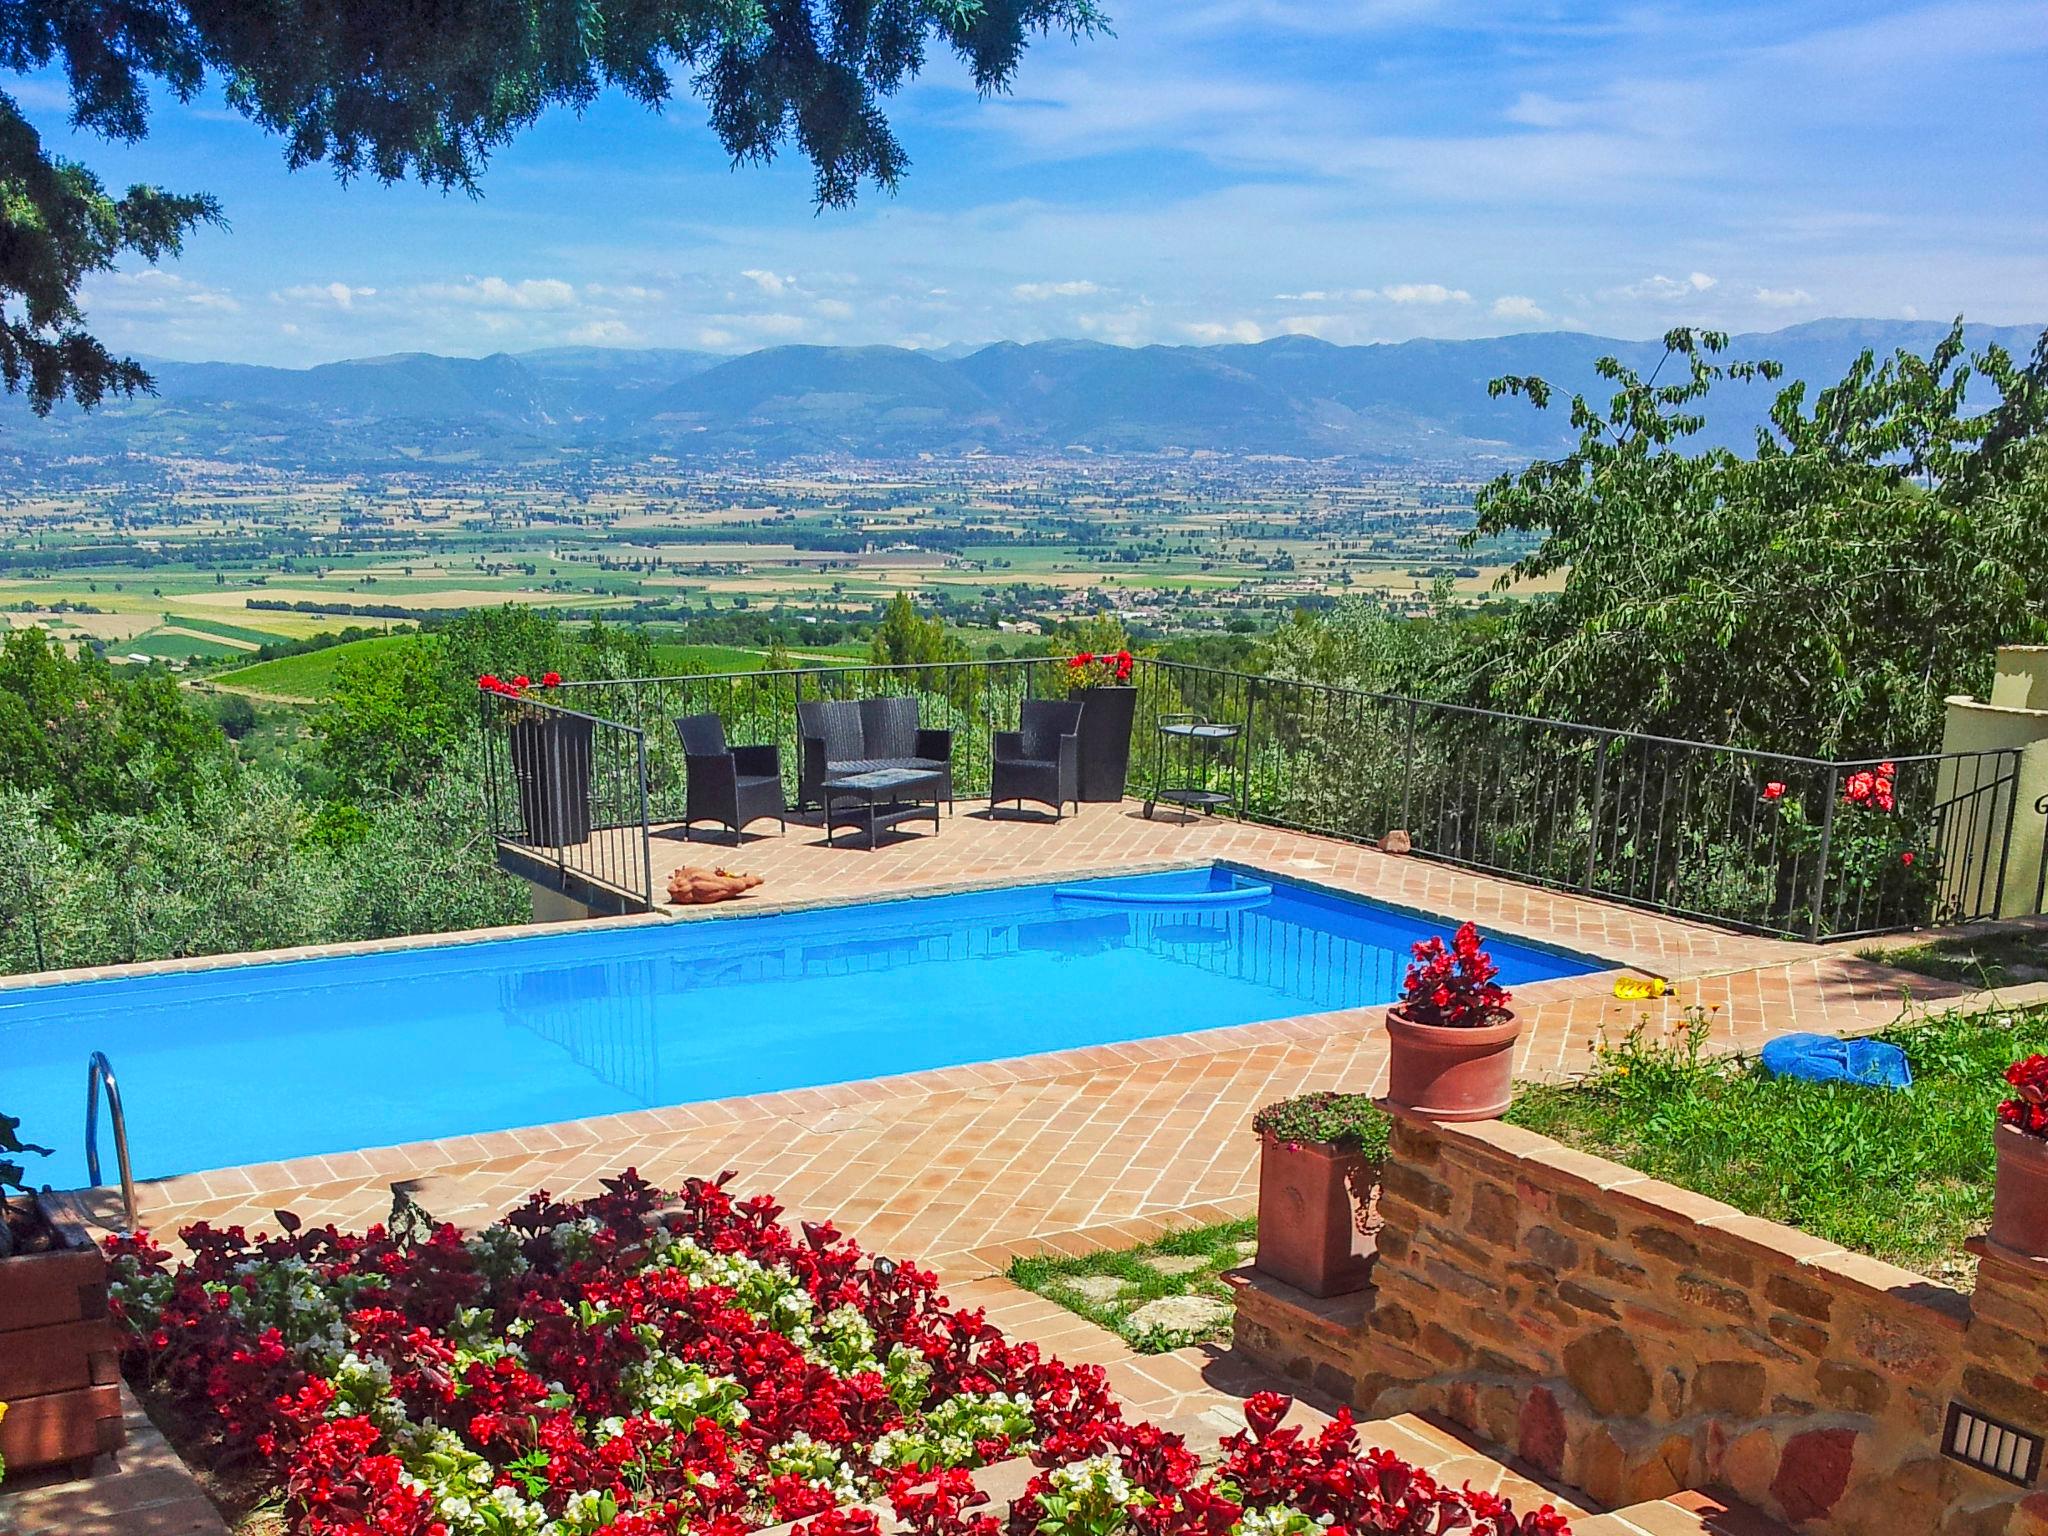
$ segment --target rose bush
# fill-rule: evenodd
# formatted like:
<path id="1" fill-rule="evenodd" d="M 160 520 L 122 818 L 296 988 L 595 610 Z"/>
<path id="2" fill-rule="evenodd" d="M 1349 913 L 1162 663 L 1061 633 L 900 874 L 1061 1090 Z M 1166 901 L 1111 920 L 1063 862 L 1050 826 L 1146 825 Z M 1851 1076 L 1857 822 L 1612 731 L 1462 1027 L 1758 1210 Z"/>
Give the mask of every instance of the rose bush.
<path id="1" fill-rule="evenodd" d="M 418 1220 L 351 1234 L 281 1218 L 278 1237 L 195 1224 L 180 1235 L 191 1257 L 178 1264 L 145 1236 L 112 1240 L 115 1312 L 124 1321 L 131 1372 L 176 1402 L 207 1436 L 221 1465 L 259 1468 L 300 1536 L 733 1536 L 767 1525 L 801 1520 L 804 1536 L 877 1536 L 871 1504 L 891 1506 L 915 1536 L 1004 1536 L 966 1470 L 1024 1454 L 1043 1469 L 1010 1516 L 1007 1536 L 1104 1536 L 1127 1527 L 1150 1536 L 1264 1536 L 1329 1528 L 1486 1536 L 1556 1536 L 1565 1526 L 1546 1510 L 1520 1517 L 1486 1494 L 1449 1492 L 1382 1452 L 1358 1452 L 1348 1419 L 1312 1439 L 1277 1427 L 1285 1399 L 1254 1399 L 1253 1428 L 1206 1478 L 1177 1436 L 1123 1420 L 1099 1367 L 1070 1368 L 990 1326 L 981 1312 L 949 1309 L 928 1270 L 869 1257 L 826 1224 L 788 1233 L 772 1200 L 734 1201 L 719 1182 L 694 1180 L 670 1197 L 628 1172 L 587 1202 L 557 1202 L 542 1194 L 473 1236 Z"/>

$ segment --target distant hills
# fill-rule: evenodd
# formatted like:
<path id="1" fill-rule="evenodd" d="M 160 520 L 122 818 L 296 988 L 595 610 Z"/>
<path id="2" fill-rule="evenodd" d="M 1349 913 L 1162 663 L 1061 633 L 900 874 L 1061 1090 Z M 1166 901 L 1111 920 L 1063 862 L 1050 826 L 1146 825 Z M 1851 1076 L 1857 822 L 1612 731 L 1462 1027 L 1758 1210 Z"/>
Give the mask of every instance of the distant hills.
<path id="1" fill-rule="evenodd" d="M 1488 339 L 1340 346 L 1296 335 L 1251 345 L 1119 347 L 1071 339 L 936 353 L 889 347 L 780 346 L 734 357 L 677 350 L 570 348 L 469 359 L 414 353 L 289 369 L 221 363 L 152 362 L 158 395 L 37 422 L 15 398 L 0 404 L 0 457 L 25 470 L 132 455 L 181 457 L 344 472 L 444 465 L 484 467 L 663 454 L 698 461 L 746 455 L 766 462 L 821 455 L 880 459 L 981 454 L 1096 455 L 1213 453 L 1444 464 L 1523 458 L 1557 449 L 1571 439 L 1563 399 L 1541 413 L 1521 401 L 1489 399 L 1487 381 L 1502 374 L 1540 374 L 1561 389 L 1605 393 L 1593 365 L 1608 354 L 1647 371 L 1661 357 L 1661 344 L 1552 331 Z M 1836 380 L 1862 349 L 1928 351 L 1947 327 L 1927 322 L 1828 320 L 1738 338 L 1732 356 L 1772 358 L 1817 387 Z M 1747 442 L 1777 386 L 1727 384 L 1716 389 L 1703 442 Z M 2031 351 L 2038 329 L 1972 327 L 1973 346 L 1996 340 L 2020 355 Z"/>

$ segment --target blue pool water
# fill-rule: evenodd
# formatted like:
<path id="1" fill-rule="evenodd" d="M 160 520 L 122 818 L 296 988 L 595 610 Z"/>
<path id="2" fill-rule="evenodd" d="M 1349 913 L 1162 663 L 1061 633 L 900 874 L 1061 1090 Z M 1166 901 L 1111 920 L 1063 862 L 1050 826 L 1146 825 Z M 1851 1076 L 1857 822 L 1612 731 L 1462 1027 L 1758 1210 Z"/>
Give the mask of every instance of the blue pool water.
<path id="1" fill-rule="evenodd" d="M 600 930 L 0 991 L 0 1106 L 24 1118 L 23 1135 L 58 1148 L 30 1174 L 62 1188 L 84 1184 L 83 1091 L 88 1053 L 106 1051 L 122 1084 L 138 1178 L 484 1131 L 1268 1020 L 1394 999 L 1414 941 L 1446 926 L 1393 909 L 1214 866 L 1190 871 L 882 902 L 801 912 Z M 1495 940 L 1490 944 L 1508 986 L 1600 968 L 1588 957 Z M 102 1124 L 102 1175 L 113 1179 L 111 1136 Z"/>

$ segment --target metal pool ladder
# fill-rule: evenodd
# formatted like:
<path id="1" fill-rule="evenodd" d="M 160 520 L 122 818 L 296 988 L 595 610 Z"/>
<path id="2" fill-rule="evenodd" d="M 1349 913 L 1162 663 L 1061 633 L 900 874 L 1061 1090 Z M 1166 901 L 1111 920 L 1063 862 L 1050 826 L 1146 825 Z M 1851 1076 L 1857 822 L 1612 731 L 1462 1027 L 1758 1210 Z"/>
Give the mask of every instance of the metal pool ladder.
<path id="1" fill-rule="evenodd" d="M 90 1056 L 88 1066 L 85 1139 L 89 1182 L 95 1188 L 102 1183 L 97 1145 L 99 1107 L 102 1087 L 108 1104 L 112 1125 L 126 1220 L 125 1230 L 133 1232 L 137 1225 L 137 1211 L 124 1110 L 115 1074 L 105 1053 L 96 1049 Z"/>

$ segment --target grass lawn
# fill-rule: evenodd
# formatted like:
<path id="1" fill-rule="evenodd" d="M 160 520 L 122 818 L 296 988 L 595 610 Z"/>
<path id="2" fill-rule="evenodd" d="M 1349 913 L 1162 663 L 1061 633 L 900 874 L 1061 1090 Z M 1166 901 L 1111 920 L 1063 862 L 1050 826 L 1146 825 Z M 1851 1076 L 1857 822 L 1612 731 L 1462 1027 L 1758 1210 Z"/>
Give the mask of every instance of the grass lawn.
<path id="1" fill-rule="evenodd" d="M 1070 1258 L 1042 1257 L 1013 1259 L 1009 1279 L 1116 1333 L 1138 1352 L 1157 1353 L 1229 1337 L 1233 1312 L 1232 1294 L 1220 1275 L 1251 1261 L 1257 1222 L 1249 1219 L 1179 1230 L 1143 1246 Z"/>
<path id="2" fill-rule="evenodd" d="M 2048 980 L 2048 930 L 1925 942 L 1901 947 L 1875 946 L 1859 951 L 1859 957 L 1926 976 L 1988 988 Z"/>
<path id="3" fill-rule="evenodd" d="M 1696 1029 L 1662 1041 L 1637 1033 L 1604 1049 L 1592 1073 L 1577 1085 L 1523 1088 L 1508 1118 L 1515 1123 L 1761 1216 L 1954 1284 L 1970 1271 L 1960 1243 L 1989 1222 L 1994 1171 L 1994 1107 L 2008 1092 L 2001 1074 L 2014 1059 L 2048 1049 L 2048 1008 L 1898 1025 L 1878 1036 L 1903 1048 L 1913 1069 L 1913 1087 L 1899 1091 L 1771 1077 L 1747 1059 L 1708 1057 L 1705 1032 Z"/>
<path id="4" fill-rule="evenodd" d="M 214 674 L 211 680 L 220 686 L 270 696 L 310 701 L 325 698 L 343 661 L 375 656 L 416 642 L 417 636 L 411 633 L 373 636 L 299 655 L 278 658 Z"/>
<path id="5" fill-rule="evenodd" d="M 654 648 L 656 663 L 662 675 L 710 675 L 761 670 L 765 661 L 765 652 L 730 646 L 676 642 L 657 642 Z"/>

